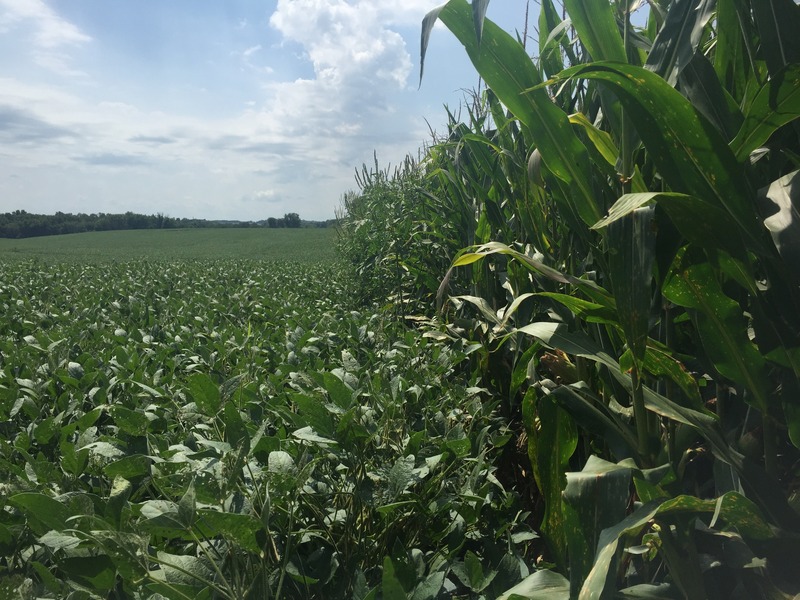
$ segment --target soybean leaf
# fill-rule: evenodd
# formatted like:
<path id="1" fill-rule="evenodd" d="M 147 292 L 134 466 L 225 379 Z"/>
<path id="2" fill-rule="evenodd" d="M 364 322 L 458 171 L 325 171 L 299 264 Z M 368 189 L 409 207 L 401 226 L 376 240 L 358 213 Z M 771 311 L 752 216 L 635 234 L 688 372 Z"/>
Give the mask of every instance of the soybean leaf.
<path id="1" fill-rule="evenodd" d="M 221 400 L 219 387 L 206 373 L 194 373 L 187 380 L 189 391 L 200 410 L 207 416 L 213 416 L 219 411 L 221 404 Z"/>
<path id="2" fill-rule="evenodd" d="M 386 600 L 407 600 L 407 595 L 395 572 L 395 567 L 391 558 L 386 555 L 383 562 L 382 585 L 382 597 Z"/>
<path id="3" fill-rule="evenodd" d="M 33 531 L 39 534 L 43 534 L 50 530 L 63 531 L 67 525 L 67 520 L 71 515 L 68 509 L 62 502 L 40 493 L 34 492 L 23 492 L 10 497 L 9 503 L 21 509 L 26 515 Z"/>
<path id="4" fill-rule="evenodd" d="M 258 555 L 262 549 L 256 538 L 256 534 L 262 527 L 261 522 L 251 515 L 224 512 L 207 509 L 198 509 L 195 527 L 201 534 L 211 539 L 219 535 L 224 535 L 227 539 L 246 551 Z"/>
<path id="5" fill-rule="evenodd" d="M 106 593 L 113 589 L 116 582 L 116 569 L 112 560 L 105 555 L 98 556 L 76 557 L 65 558 L 59 562 L 59 566 L 68 576 L 72 580 L 90 589 Z"/>

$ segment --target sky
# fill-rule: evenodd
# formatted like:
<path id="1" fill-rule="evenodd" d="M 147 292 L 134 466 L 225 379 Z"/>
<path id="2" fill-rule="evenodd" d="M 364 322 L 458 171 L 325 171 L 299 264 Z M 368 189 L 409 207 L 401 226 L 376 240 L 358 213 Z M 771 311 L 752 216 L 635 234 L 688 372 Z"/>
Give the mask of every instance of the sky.
<path id="1" fill-rule="evenodd" d="M 462 47 L 441 24 L 432 32 L 422 85 L 419 89 L 419 31 L 423 16 L 443 0 L 0 0 L 0 197 L 0 213 L 20 209 L 35 213 L 141 213 L 205 219 L 260 220 L 294 211 L 307 220 L 332 219 L 344 193 L 357 188 L 353 173 L 377 154 L 379 165 L 396 164 L 430 140 L 430 127 L 442 133 L 446 121 L 445 104 L 455 109 L 479 80 Z M 526 0 L 496 0 L 489 4 L 487 16 L 512 33 L 524 27 Z"/>

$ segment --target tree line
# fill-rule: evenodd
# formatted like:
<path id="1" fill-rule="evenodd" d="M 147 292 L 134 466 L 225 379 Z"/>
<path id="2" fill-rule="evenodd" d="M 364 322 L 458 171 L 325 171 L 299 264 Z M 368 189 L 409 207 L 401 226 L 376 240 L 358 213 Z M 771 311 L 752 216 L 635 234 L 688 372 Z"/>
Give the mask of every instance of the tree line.
<path id="1" fill-rule="evenodd" d="M 169 217 L 161 213 L 150 215 L 140 214 L 129 211 L 122 214 L 94 213 L 90 214 L 80 213 L 76 214 L 57 212 L 53 215 L 35 214 L 20 210 L 0 214 L 0 238 L 20 238 L 100 231 L 143 229 L 210 228 L 228 227 L 235 228 L 268 227 L 275 228 L 327 227 L 332 221 L 303 221 L 297 213 L 288 213 L 280 218 L 271 217 L 260 221 L 214 220 Z"/>

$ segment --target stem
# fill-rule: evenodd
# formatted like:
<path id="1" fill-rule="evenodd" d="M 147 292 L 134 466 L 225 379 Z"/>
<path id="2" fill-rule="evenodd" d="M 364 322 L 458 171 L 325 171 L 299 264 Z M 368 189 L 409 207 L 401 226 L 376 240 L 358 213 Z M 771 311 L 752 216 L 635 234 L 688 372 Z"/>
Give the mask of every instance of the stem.
<path id="1" fill-rule="evenodd" d="M 647 463 L 649 463 L 649 439 L 648 416 L 645 406 L 642 384 L 640 377 L 638 365 L 635 360 L 631 373 L 631 379 L 633 387 L 632 394 L 634 417 L 637 432 L 638 452 L 641 458 Z"/>
<path id="2" fill-rule="evenodd" d="M 625 113 L 624 107 L 622 107 L 620 112 L 621 116 L 621 130 L 620 149 L 622 161 L 621 176 L 622 190 L 622 194 L 630 193 L 631 188 L 631 184 L 630 180 L 632 175 L 631 162 L 631 154 L 628 147 L 629 135 L 629 123 Z M 627 9 L 623 15 L 623 22 L 624 26 L 623 39 L 626 56 L 628 51 L 629 43 L 628 35 L 629 33 L 629 15 Z"/>
<path id="3" fill-rule="evenodd" d="M 764 450 L 764 461 L 765 469 L 769 475 L 777 476 L 777 449 L 775 425 L 774 421 L 765 411 L 762 415 L 763 442 Z"/>
<path id="4" fill-rule="evenodd" d="M 289 518 L 287 535 L 286 546 L 284 552 L 278 584 L 275 596 L 276 600 L 280 600 L 286 573 L 286 570 L 290 553 L 290 549 L 292 536 L 292 531 L 294 523 L 295 512 L 294 507 L 294 498 L 289 507 Z"/>
<path id="5" fill-rule="evenodd" d="M 676 473 L 679 459 L 677 455 L 676 441 L 677 423 L 670 418 L 667 422 L 667 439 L 668 459 L 672 465 Z M 671 348 L 675 348 L 675 329 L 672 317 L 672 312 L 671 305 L 667 302 L 664 307 L 663 319 L 665 335 L 664 341 L 667 347 Z M 666 385 L 666 397 L 673 401 L 676 393 L 675 384 L 671 378 L 667 378 Z"/>
<path id="6" fill-rule="evenodd" d="M 213 584 L 211 585 L 223 596 L 232 600 L 235 598 L 235 593 L 231 588 L 230 584 L 222 572 L 216 560 L 211 556 L 203 542 L 198 537 L 193 529 L 189 528 L 188 530 L 197 546 L 208 561 L 219 578 L 224 589 Z"/>

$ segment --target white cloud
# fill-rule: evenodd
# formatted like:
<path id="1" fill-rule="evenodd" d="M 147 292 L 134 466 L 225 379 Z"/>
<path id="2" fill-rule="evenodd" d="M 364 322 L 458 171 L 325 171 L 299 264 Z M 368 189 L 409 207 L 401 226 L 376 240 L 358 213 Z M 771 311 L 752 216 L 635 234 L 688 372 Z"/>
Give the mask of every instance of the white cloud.
<path id="1" fill-rule="evenodd" d="M 344 0 L 279 0 L 276 10 L 270 18 L 270 24 L 282 34 L 287 41 L 299 43 L 313 64 L 316 78 L 334 85 L 346 85 L 354 79 L 370 77 L 375 85 L 388 84 L 401 88 L 405 85 L 412 66 L 404 41 L 400 34 L 388 28 L 386 19 L 389 11 L 384 7 L 387 3 L 362 0 L 351 2 Z"/>
<path id="2" fill-rule="evenodd" d="M 248 48 L 242 53 L 243 57 L 248 58 L 252 55 L 261 50 L 262 46 L 259 44 Z"/>
<path id="3" fill-rule="evenodd" d="M 33 30 L 33 59 L 36 64 L 48 70 L 72 77 L 85 77 L 86 73 L 71 68 L 69 58 L 64 49 L 66 47 L 82 45 L 91 41 L 91 37 L 82 32 L 77 26 L 62 18 L 42 0 L 0 0 L 0 32 L 6 32 L 22 24 L 31 25 Z"/>
<path id="4" fill-rule="evenodd" d="M 126 103 L 113 101 L 101 85 L 72 87 L 57 79 L 48 85 L 33 85 L 11 78 L 0 79 L 0 114 L 9 126 L 4 135 L 17 135 L 13 164 L 0 165 L 0 197 L 12 198 L 1 176 L 22 173 L 31 194 L 51 203 L 47 189 L 64 190 L 64 196 L 95 198 L 93 206 L 58 209 L 87 211 L 138 210 L 194 217 L 259 219 L 296 211 L 304 218 L 330 218 L 342 192 L 354 186 L 353 171 L 377 151 L 382 164 L 399 161 L 408 152 L 413 152 L 427 136 L 427 127 L 421 117 L 404 111 L 416 93 L 408 81 L 414 67 L 399 27 L 418 24 L 436 0 L 279 0 L 269 23 L 282 37 L 281 43 L 298 50 L 306 71 L 305 77 L 279 81 L 268 63 L 273 53 L 254 40 L 230 50 L 228 56 L 241 61 L 246 73 L 260 83 L 260 96 L 251 88 L 236 106 L 243 107 L 240 113 L 195 118 L 176 112 L 144 110 L 135 93 L 125 97 Z M 68 61 L 60 51 L 89 41 L 89 37 L 61 19 L 40 0 L 0 0 L 0 32 L 27 20 L 33 33 L 29 42 L 41 65 L 47 52 L 52 60 Z M 40 166 L 48 168 L 47 177 L 36 177 L 33 170 Z M 99 85 L 101 74 L 92 72 Z M 90 86 L 93 96 L 83 95 Z"/>
<path id="5" fill-rule="evenodd" d="M 90 37 L 82 32 L 73 24 L 63 19 L 41 0 L 0 0 L 0 8 L 4 9 L 0 17 L 0 27 L 7 29 L 14 24 L 28 20 L 33 22 L 36 30 L 35 39 L 38 46 L 44 48 L 55 48 L 63 45 L 80 44 L 90 41 Z"/>

